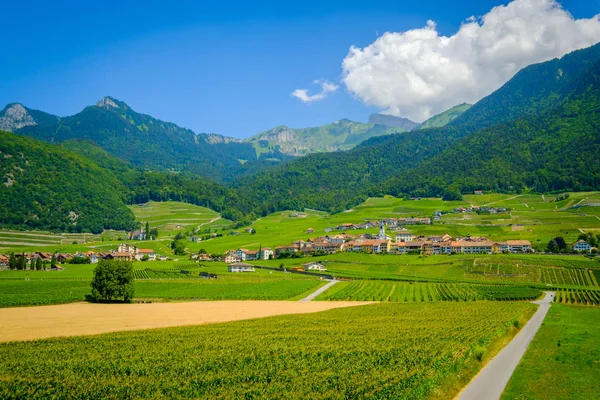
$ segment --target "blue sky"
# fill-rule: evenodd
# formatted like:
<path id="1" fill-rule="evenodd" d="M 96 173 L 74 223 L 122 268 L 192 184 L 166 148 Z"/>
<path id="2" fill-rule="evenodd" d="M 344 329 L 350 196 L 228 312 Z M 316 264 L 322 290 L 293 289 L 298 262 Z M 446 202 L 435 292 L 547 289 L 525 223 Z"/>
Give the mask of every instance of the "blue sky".
<path id="1" fill-rule="evenodd" d="M 483 0 L 473 1 L 402 1 L 354 2 L 350 1 L 254 2 L 165 2 L 159 1 L 131 2 L 80 2 L 59 0 L 55 2 L 6 2 L 3 6 L 3 41 L 0 64 L 0 104 L 18 101 L 29 107 L 64 116 L 74 114 L 108 94 L 126 102 L 134 109 L 200 132 L 211 132 L 243 138 L 281 124 L 293 127 L 316 126 L 344 118 L 365 122 L 370 114 L 384 108 L 365 104 L 364 94 L 351 94 L 342 80 L 342 63 L 351 46 L 366 47 L 387 31 L 395 32 L 423 28 L 428 20 L 435 20 L 440 35 L 453 35 L 468 16 L 486 14 L 492 7 L 509 2 Z M 306 104 L 290 94 L 297 89 L 320 90 L 312 81 L 324 78 L 340 87 L 321 101 Z M 575 19 L 592 17 L 600 11 L 600 1 L 565 0 L 560 3 Z"/>

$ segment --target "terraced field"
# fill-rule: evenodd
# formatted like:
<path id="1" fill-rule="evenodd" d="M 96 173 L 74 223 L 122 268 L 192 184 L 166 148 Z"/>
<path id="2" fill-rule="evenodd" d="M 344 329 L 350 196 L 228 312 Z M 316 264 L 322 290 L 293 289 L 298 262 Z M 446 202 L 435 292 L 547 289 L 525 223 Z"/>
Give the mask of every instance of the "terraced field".
<path id="1" fill-rule="evenodd" d="M 108 231 L 100 235 L 96 235 L 89 233 L 78 233 L 74 234 L 64 233 L 57 233 L 42 231 L 23 231 L 0 229 L 0 251 L 5 250 L 9 250 L 14 248 L 43 247 L 49 246 L 58 247 L 72 244 L 76 242 L 80 244 L 84 244 L 90 242 L 100 242 L 103 240 L 110 240 L 120 236 L 124 236 L 124 232 Z"/>
<path id="2" fill-rule="evenodd" d="M 185 203 L 171 201 L 167 202 L 151 202 L 141 205 L 135 205 L 129 206 L 134 213 L 137 220 L 143 223 L 149 222 L 151 228 L 158 228 L 160 235 L 170 234 L 175 232 L 193 229 L 200 227 L 218 229 L 230 225 L 230 221 L 221 218 L 219 214 L 214 211 L 207 208 Z"/>
<path id="3" fill-rule="evenodd" d="M 374 281 L 354 281 L 338 283 L 317 298 L 321 300 L 332 300 L 402 302 L 456 301 L 491 300 L 531 300 L 539 298 L 543 294 L 540 290 L 519 286 L 489 285 L 445 284 Z"/>

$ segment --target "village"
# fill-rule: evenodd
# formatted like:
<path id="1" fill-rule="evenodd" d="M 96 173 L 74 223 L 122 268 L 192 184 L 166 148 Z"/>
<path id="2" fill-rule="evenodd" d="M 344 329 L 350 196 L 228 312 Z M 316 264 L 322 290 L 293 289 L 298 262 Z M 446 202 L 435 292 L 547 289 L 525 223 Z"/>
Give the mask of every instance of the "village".
<path id="1" fill-rule="evenodd" d="M 289 244 L 275 247 L 261 247 L 253 250 L 242 248 L 227 251 L 222 254 L 209 254 L 202 252 L 190 255 L 190 260 L 198 262 L 220 261 L 229 265 L 229 272 L 254 272 L 254 266 L 246 262 L 253 261 L 328 255 L 343 252 L 350 252 L 374 254 L 409 255 L 430 256 L 428 255 L 534 253 L 531 242 L 527 240 L 517 240 L 495 241 L 483 236 L 452 237 L 448 234 L 437 236 L 417 236 L 404 227 L 410 225 L 431 225 L 431 218 L 410 218 L 388 218 L 377 221 L 366 221 L 362 223 L 349 223 L 323 229 L 327 235 L 297 240 Z M 157 254 L 153 249 L 140 248 L 126 243 L 120 243 L 113 251 L 67 253 L 37 252 L 13 254 L 0 254 L 0 267 L 9 267 L 15 269 L 61 269 L 60 264 L 96 264 L 100 259 L 130 261 L 168 261 L 170 256 Z M 572 252 L 587 253 L 596 249 L 584 240 L 579 240 L 571 246 Z M 301 268 L 307 271 L 325 271 L 324 266 L 317 262 L 303 264 Z M 130 240 L 139 241 L 147 238 L 143 230 L 138 230 L 127 235 Z M 347 231 L 370 229 L 379 226 L 379 234 L 363 233 L 353 235 Z M 480 211 L 469 209 L 455 209 L 455 213 Z M 306 235 L 315 234 L 315 229 L 307 228 Z M 302 217 L 302 213 L 294 213 L 294 216 Z M 332 230 L 340 233 L 331 234 Z M 390 233 L 386 233 L 386 226 Z"/>
<path id="2" fill-rule="evenodd" d="M 96 252 L 92 251 L 72 253 L 56 253 L 39 251 L 35 252 L 14 254 L 0 254 L 0 267 L 9 267 L 12 269 L 63 269 L 59 264 L 93 264 L 97 263 L 102 259 L 110 260 L 139 261 L 152 261 L 159 260 L 163 261 L 168 260 L 168 256 L 161 256 L 156 254 L 154 250 L 150 249 L 144 249 L 124 243 L 118 246 L 115 250 L 108 252 Z"/>
<path id="3" fill-rule="evenodd" d="M 534 252 L 531 243 L 527 240 L 492 241 L 488 238 L 471 236 L 461 237 L 453 237 L 447 234 L 440 236 L 416 236 L 408 230 L 399 230 L 395 232 L 395 242 L 385 231 L 386 221 L 381 221 L 379 235 L 367 234 L 353 235 L 346 233 L 322 236 L 296 241 L 288 245 L 271 248 L 260 248 L 256 250 L 240 249 L 227 251 L 224 255 L 222 260 L 229 264 L 247 261 L 266 260 L 277 258 L 298 258 L 304 255 L 318 255 L 333 254 L 339 252 L 356 252 L 378 254 L 407 254 L 430 255 L 518 253 L 525 253 Z M 361 229 L 365 226 L 377 226 L 372 223 L 365 224 L 346 224 L 336 228 L 338 230 Z M 209 261 L 210 255 L 198 255 L 198 258 Z M 309 227 L 307 234 L 314 233 Z M 396 227 L 395 223 L 389 222 L 391 226 Z"/>

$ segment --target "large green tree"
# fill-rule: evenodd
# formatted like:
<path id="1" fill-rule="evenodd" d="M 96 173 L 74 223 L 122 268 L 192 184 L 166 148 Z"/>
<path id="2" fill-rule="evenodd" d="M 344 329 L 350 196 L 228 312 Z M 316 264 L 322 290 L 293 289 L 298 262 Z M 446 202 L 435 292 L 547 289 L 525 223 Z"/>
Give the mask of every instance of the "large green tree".
<path id="1" fill-rule="evenodd" d="M 97 266 L 94 270 L 94 275 L 91 284 L 92 289 L 91 298 L 94 301 L 108 301 L 121 300 L 129 303 L 133 299 L 134 293 L 134 276 L 132 263 L 128 261 L 108 260 L 100 260 Z"/>

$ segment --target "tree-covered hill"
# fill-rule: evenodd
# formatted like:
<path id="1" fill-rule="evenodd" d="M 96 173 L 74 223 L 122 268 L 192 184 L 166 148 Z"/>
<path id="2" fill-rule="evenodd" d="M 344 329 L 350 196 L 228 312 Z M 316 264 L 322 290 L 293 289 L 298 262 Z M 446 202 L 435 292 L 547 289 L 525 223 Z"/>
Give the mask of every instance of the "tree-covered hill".
<path id="1" fill-rule="evenodd" d="M 358 203 L 369 195 L 383 195 L 390 186 L 383 183 L 394 177 L 415 168 L 449 148 L 454 144 L 478 131 L 495 125 L 509 123 L 521 118 L 549 115 L 569 98 L 584 90 L 582 83 L 594 70 L 600 57 L 600 44 L 590 48 L 574 52 L 557 59 L 525 68 L 498 90 L 482 100 L 444 127 L 419 130 L 405 135 L 381 136 L 369 139 L 350 151 L 340 153 L 314 154 L 292 161 L 285 165 L 262 173 L 255 176 L 237 180 L 234 184 L 248 200 L 261 203 L 261 213 L 280 209 L 309 207 L 333 211 L 338 211 Z M 464 163 L 469 161 L 466 153 Z"/>
<path id="2" fill-rule="evenodd" d="M 467 193 L 479 189 L 505 192 L 510 191 L 520 191 L 526 188 L 539 192 L 566 190 L 579 191 L 597 189 L 600 185 L 600 60 L 588 67 L 586 74 L 578 80 L 570 93 L 565 95 L 563 103 L 537 116 L 528 116 L 509 123 L 496 125 L 478 132 L 455 143 L 443 152 L 414 169 L 407 171 L 387 182 L 383 189 L 386 193 L 398 195 L 429 196 L 445 195 L 454 199 L 458 192 Z"/>
<path id="3" fill-rule="evenodd" d="M 135 225 L 134 215 L 125 205 L 122 196 L 125 190 L 119 179 L 113 174 L 92 162 L 65 149 L 11 133 L 0 131 L 0 171 L 3 186 L 0 192 L 0 224 L 4 225 L 77 232 L 100 232 L 104 229 L 132 229 Z"/>

